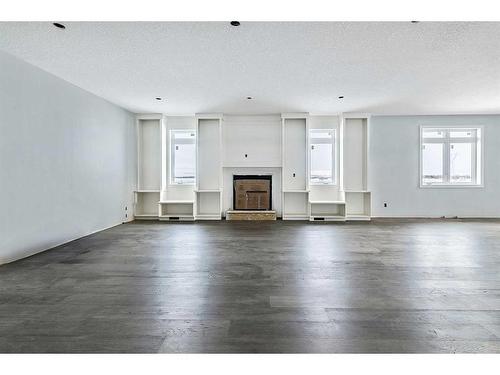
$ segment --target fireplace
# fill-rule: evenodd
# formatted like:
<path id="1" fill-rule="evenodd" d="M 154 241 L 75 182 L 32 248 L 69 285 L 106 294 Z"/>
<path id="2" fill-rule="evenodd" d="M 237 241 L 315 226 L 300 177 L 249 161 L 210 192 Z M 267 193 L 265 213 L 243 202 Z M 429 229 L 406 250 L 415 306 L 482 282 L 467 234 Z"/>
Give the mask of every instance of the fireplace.
<path id="1" fill-rule="evenodd" d="M 272 210 L 272 175 L 233 175 L 233 210 L 264 211 Z"/>

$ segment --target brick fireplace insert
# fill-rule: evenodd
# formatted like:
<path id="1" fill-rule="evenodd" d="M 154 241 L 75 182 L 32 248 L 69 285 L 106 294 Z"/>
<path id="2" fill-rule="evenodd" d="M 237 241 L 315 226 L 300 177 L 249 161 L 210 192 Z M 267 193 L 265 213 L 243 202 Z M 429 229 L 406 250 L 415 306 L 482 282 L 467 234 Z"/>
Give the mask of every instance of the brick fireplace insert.
<path id="1" fill-rule="evenodd" d="M 246 210 L 250 211 L 254 210 L 263 211 L 272 209 L 272 175 L 233 175 L 233 210 Z"/>

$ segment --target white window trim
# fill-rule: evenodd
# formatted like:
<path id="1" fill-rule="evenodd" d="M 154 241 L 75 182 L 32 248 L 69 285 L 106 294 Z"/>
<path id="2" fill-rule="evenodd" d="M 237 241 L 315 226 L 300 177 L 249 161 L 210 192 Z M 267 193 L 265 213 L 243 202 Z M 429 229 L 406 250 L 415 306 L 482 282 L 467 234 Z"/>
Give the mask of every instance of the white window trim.
<path id="1" fill-rule="evenodd" d="M 419 183 L 419 187 L 425 189 L 445 189 L 468 188 L 484 188 L 484 169 L 485 161 L 484 157 L 485 143 L 484 125 L 420 125 L 418 150 L 419 154 L 419 173 L 418 177 Z M 431 184 L 427 185 L 422 183 L 423 163 L 423 155 L 422 150 L 423 138 L 423 133 L 425 129 L 463 129 L 480 129 L 481 135 L 481 149 L 480 153 L 481 157 L 481 165 L 480 163 L 481 177 L 479 183 L 473 184 Z M 448 167 L 444 166 L 442 167 L 446 168 Z"/>
<path id="2" fill-rule="evenodd" d="M 309 173 L 308 180 L 309 185 L 314 186 L 338 186 L 337 165 L 337 130 L 334 128 L 310 128 L 308 136 L 309 141 L 308 144 Z M 320 183 L 311 181 L 312 159 L 311 155 L 312 151 L 312 140 L 311 133 L 314 131 L 331 131 L 333 135 L 332 146 L 332 183 Z"/>
<path id="3" fill-rule="evenodd" d="M 195 168 L 195 175 L 194 182 L 190 183 L 175 183 L 173 180 L 173 173 L 174 159 L 175 161 L 174 155 L 174 151 L 172 146 L 173 144 L 173 139 L 172 137 L 174 133 L 183 132 L 190 132 L 195 134 L 195 160 L 197 160 L 197 135 L 195 129 L 185 128 L 181 128 L 177 129 L 169 129 L 168 150 L 169 159 L 168 168 L 169 171 L 168 176 L 168 187 L 179 186 L 196 186 L 197 169 L 197 162 Z"/>

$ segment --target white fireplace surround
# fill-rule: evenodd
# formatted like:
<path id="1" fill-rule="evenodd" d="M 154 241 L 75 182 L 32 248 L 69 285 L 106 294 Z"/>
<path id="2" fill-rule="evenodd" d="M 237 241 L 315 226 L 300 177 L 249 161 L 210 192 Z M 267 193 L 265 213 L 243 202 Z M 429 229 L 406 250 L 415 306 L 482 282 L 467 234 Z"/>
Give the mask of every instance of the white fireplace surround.
<path id="1" fill-rule="evenodd" d="M 259 167 L 260 168 L 242 167 L 223 167 L 223 187 L 224 185 L 223 194 L 223 215 L 225 215 L 226 211 L 233 209 L 233 175 L 272 175 L 272 209 L 276 211 L 277 216 L 281 216 L 282 211 L 281 206 L 281 168 Z"/>

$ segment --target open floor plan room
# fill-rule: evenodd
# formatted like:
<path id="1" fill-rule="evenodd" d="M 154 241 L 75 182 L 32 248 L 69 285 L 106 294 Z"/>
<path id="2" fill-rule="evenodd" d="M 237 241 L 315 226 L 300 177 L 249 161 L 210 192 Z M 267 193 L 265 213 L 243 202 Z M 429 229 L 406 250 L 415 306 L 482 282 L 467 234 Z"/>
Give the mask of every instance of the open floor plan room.
<path id="1" fill-rule="evenodd" d="M 108 22 L 0 22 L 0 353 L 499 353 L 500 344 L 500 22 Z"/>

